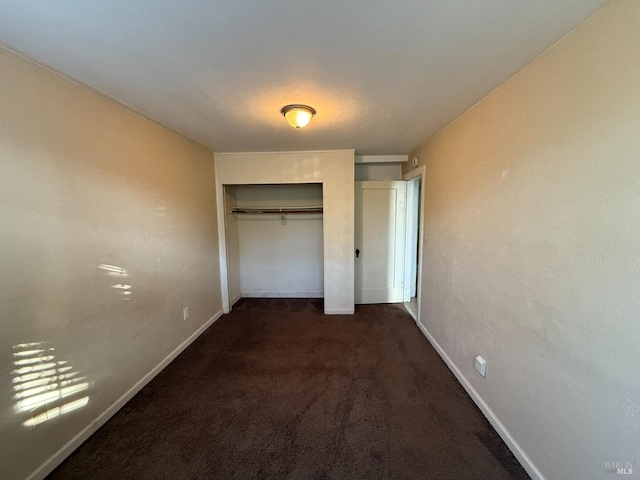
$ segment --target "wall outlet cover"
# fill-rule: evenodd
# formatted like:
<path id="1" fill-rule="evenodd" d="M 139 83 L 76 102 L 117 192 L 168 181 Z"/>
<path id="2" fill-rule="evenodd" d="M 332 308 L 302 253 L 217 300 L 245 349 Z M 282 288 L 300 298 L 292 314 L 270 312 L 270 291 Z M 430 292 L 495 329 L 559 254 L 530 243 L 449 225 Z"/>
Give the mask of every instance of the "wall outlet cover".
<path id="1" fill-rule="evenodd" d="M 486 374 L 486 361 L 482 356 L 478 355 L 475 359 L 475 367 L 478 372 L 484 377 Z"/>

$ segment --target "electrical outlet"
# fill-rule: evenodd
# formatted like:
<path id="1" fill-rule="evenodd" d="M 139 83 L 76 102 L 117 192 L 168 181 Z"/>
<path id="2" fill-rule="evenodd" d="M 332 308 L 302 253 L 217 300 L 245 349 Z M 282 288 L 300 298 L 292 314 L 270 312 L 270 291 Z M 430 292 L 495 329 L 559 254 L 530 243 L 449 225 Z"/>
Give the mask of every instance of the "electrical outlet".
<path id="1" fill-rule="evenodd" d="M 190 316 L 189 311 L 189 307 L 185 307 L 183 310 L 183 320 L 187 320 L 189 317 Z"/>
<path id="2" fill-rule="evenodd" d="M 486 374 L 486 361 L 482 356 L 478 355 L 475 359 L 475 367 L 478 372 L 484 377 Z"/>

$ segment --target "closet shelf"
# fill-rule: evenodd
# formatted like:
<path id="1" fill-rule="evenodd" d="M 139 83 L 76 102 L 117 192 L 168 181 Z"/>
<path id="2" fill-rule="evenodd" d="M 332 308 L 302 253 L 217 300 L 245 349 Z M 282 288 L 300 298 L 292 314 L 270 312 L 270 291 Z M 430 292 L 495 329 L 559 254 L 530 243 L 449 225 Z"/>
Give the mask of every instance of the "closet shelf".
<path id="1" fill-rule="evenodd" d="M 231 207 L 230 209 L 231 213 L 236 214 L 294 214 L 298 213 L 302 214 L 309 213 L 323 213 L 323 206 L 308 206 L 306 207 Z"/>

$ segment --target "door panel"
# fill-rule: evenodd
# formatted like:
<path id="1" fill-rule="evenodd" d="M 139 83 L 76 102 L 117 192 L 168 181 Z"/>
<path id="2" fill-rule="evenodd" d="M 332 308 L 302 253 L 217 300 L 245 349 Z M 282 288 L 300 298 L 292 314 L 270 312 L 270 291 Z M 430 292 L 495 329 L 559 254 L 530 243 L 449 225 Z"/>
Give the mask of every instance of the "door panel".
<path id="1" fill-rule="evenodd" d="M 356 303 L 394 303 L 403 301 L 403 280 L 405 213 L 405 181 L 368 181 L 366 182 L 356 182 L 356 247 L 359 251 L 356 261 Z"/>
<path id="2" fill-rule="evenodd" d="M 418 257 L 419 253 L 419 229 L 421 190 L 421 178 L 414 178 L 406 182 L 406 215 L 405 262 L 404 302 L 409 302 L 411 298 L 417 296 Z"/>

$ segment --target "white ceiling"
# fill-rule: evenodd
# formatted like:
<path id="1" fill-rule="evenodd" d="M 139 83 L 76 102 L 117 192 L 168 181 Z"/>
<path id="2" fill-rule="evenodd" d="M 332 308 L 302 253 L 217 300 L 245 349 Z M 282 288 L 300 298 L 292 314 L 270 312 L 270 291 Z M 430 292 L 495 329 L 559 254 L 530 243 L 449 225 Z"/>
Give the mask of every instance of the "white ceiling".
<path id="1" fill-rule="evenodd" d="M 218 152 L 355 148 L 358 154 L 406 154 L 595 12 L 606 0 L 186 0 L 55 0 L 0 0 L 0 43 L 103 92 L 144 115 Z M 296 131 L 287 125 L 278 110 L 288 103 L 306 103 L 319 112 L 306 129 Z"/>

